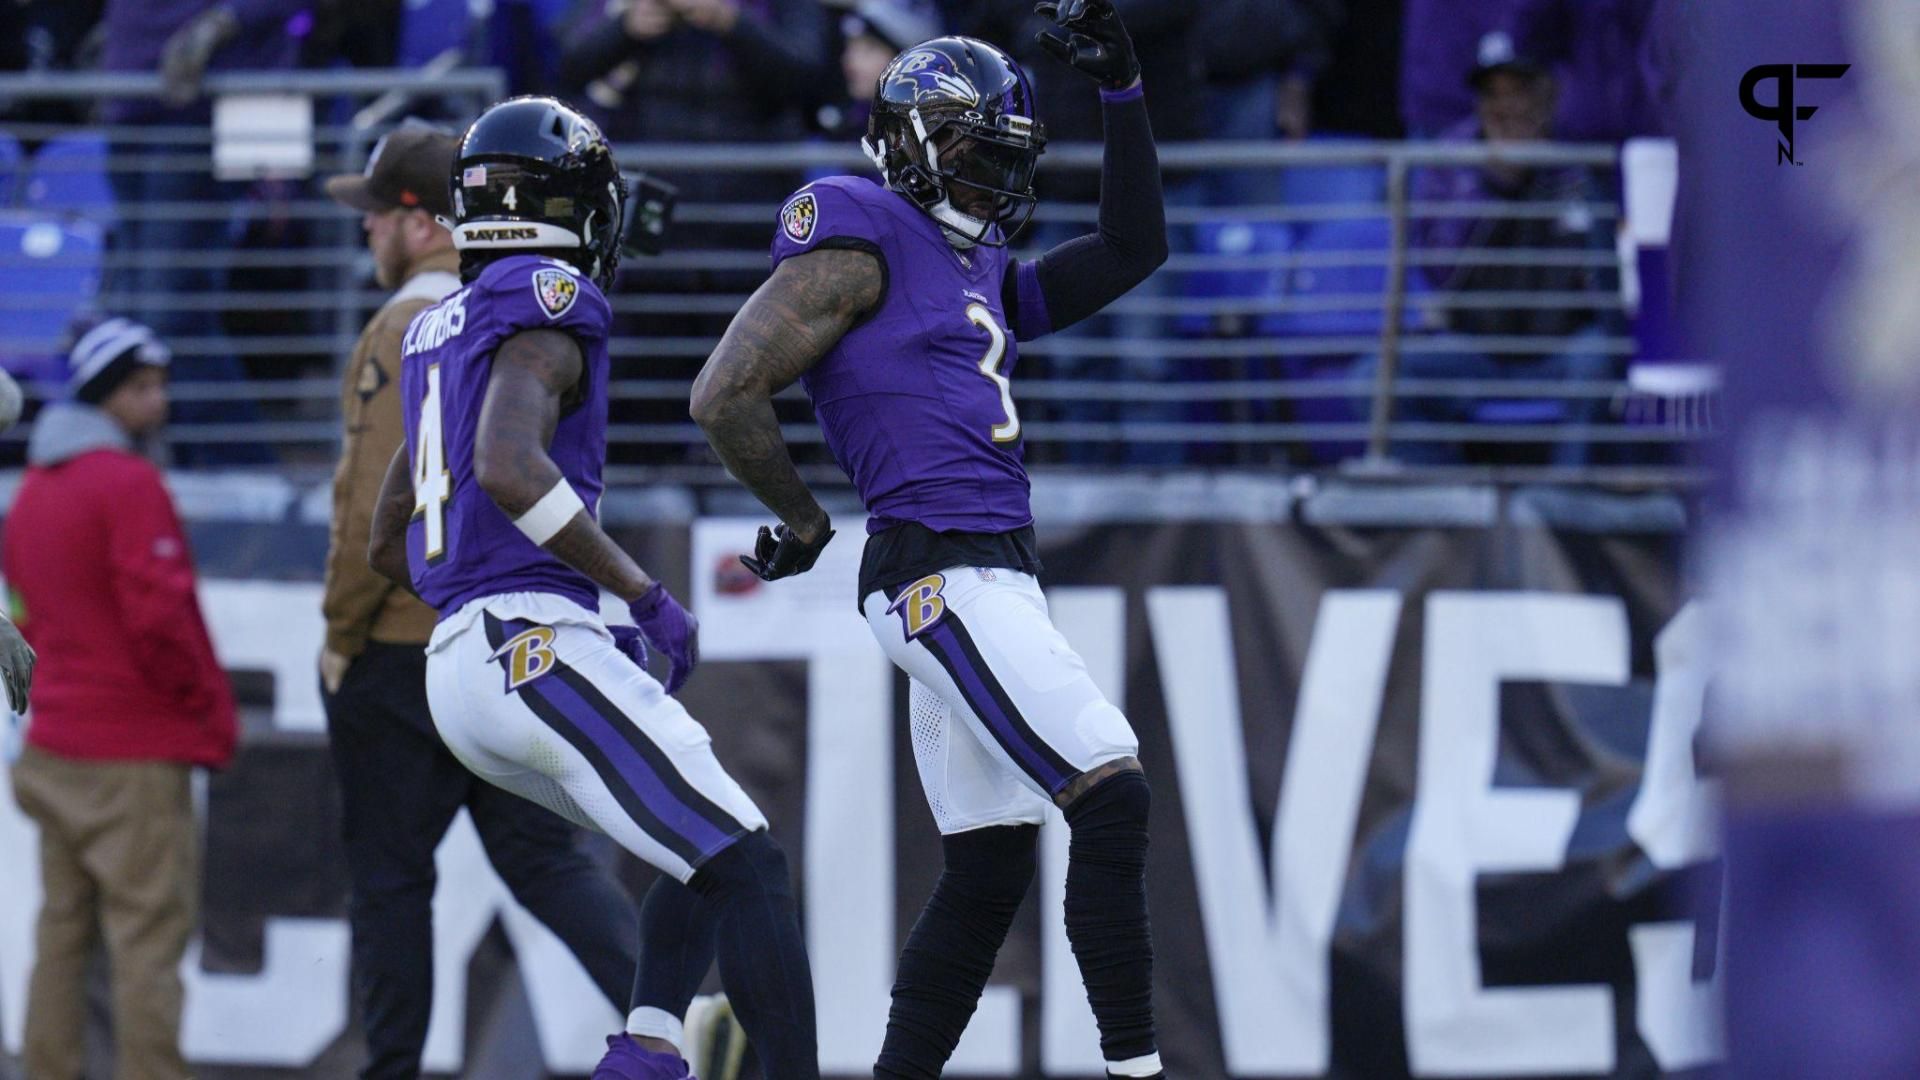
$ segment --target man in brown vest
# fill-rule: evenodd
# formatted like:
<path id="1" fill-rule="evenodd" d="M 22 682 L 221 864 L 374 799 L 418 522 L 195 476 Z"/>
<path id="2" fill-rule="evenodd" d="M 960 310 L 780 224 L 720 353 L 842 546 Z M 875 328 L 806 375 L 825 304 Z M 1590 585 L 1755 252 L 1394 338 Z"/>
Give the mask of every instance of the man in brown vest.
<path id="1" fill-rule="evenodd" d="M 326 189 L 335 200 L 361 212 L 379 284 L 397 290 L 365 328 L 345 371 L 342 399 L 346 438 L 336 476 L 324 602 L 327 631 L 320 667 L 332 751 L 339 779 L 350 874 L 355 991 L 362 1009 L 370 1057 L 363 1078 L 417 1078 L 432 998 L 431 902 L 435 883 L 434 852 L 460 808 L 468 809 L 493 864 L 516 898 L 568 945 L 615 1008 L 624 1010 L 637 966 L 637 915 L 626 893 L 576 845 L 579 831 L 545 809 L 473 777 L 446 749 L 432 725 L 425 693 L 425 646 L 437 618 L 432 610 L 370 569 L 366 561 L 373 510 L 386 470 L 404 436 L 399 377 L 403 337 L 414 315 L 460 288 L 459 259 L 436 216 L 452 216 L 449 191 L 458 140 L 428 127 L 400 127 L 377 146 L 363 174 L 332 177 Z"/>

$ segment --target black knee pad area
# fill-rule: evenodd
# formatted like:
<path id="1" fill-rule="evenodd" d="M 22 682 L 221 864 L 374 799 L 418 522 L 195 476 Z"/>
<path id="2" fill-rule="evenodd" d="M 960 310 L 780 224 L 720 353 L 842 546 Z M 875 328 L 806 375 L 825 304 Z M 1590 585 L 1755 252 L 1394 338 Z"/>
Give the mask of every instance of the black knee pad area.
<path id="1" fill-rule="evenodd" d="M 1151 804 L 1151 789 L 1142 771 L 1128 770 L 1102 780 L 1067 808 L 1064 813 L 1077 841 L 1086 830 L 1123 832 L 1136 831 L 1143 835 L 1147 828 Z"/>
<path id="2" fill-rule="evenodd" d="M 744 836 L 706 861 L 688 883 L 698 893 L 707 896 L 740 888 L 769 889 L 782 892 L 790 890 L 788 865 L 783 850 L 771 837 L 767 830 L 761 829 Z"/>

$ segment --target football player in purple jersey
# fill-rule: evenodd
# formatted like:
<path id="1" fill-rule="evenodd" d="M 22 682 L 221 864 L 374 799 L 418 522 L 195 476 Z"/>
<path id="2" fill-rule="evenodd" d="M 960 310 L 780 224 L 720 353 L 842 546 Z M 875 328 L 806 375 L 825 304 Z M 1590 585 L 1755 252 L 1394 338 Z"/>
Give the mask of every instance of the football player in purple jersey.
<path id="1" fill-rule="evenodd" d="M 1051 624 L 1041 589 L 1019 419 L 1010 388 L 1018 344 L 1086 319 L 1148 276 L 1167 254 L 1158 162 L 1131 43 L 1110 0 L 1058 0 L 1036 6 L 1059 27 L 1040 36 L 1048 50 L 1099 81 L 1107 129 L 1098 230 L 1026 262 L 1009 256 L 1005 245 L 1032 213 L 1034 172 L 1045 141 L 1026 74 L 1004 51 L 977 39 L 942 37 L 905 50 L 880 76 L 865 146 L 882 178 L 834 177 L 804 187 L 783 206 L 773 247 L 774 274 L 741 310 L 694 386 L 692 413 L 729 469 L 781 519 L 762 533 L 748 566 L 768 581 L 808 570 L 834 533 L 828 517 L 796 473 L 769 399 L 796 379 L 805 385 L 836 461 L 853 477 L 869 513 L 858 600 L 884 650 L 911 678 L 916 759 L 943 840 L 945 870 L 902 953 L 885 1041 L 877 1077 L 937 1077 L 964 1030 L 1035 870 L 1038 827 L 1057 805 L 1072 828 L 1065 917 L 1113 1077 L 1162 1076 L 1154 1031 L 1151 946 L 1144 880 L 1149 794 L 1129 722 L 1095 687 L 1081 659 Z"/>
<path id="2" fill-rule="evenodd" d="M 640 963 L 625 1031 L 610 1038 L 597 1080 L 663 1080 L 686 1077 L 680 1019 L 716 956 L 733 1005 L 770 1080 L 816 1080 L 818 1068 L 811 979 L 786 862 L 758 808 L 717 762 L 706 732 L 672 696 L 697 661 L 697 625 L 679 603 L 611 540 L 598 523 L 608 408 L 610 306 L 604 294 L 618 260 L 626 188 L 610 147 L 590 120 L 552 98 L 518 98 L 492 106 L 465 132 L 451 181 L 463 287 L 412 320 L 404 340 L 401 379 L 408 437 L 389 468 L 372 528 L 372 565 L 434 606 L 441 617 L 427 648 L 427 691 L 435 726 L 453 754 L 478 776 L 603 832 L 666 874 L 642 902 Z M 635 626 L 608 627 L 597 614 L 603 589 L 627 604 Z M 664 686 L 645 670 L 648 645 L 669 661 Z"/>

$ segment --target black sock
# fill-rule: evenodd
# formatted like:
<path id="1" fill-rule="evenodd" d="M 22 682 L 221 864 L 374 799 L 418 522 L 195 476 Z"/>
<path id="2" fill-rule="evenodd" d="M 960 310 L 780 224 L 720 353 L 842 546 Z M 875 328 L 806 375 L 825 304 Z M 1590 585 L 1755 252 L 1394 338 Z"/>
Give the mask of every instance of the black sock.
<path id="1" fill-rule="evenodd" d="M 1109 1064 L 1156 1054 L 1152 996 L 1152 949 L 1145 883 L 1150 789 L 1142 773 L 1128 770 L 1101 781 L 1065 810 L 1071 836 L 1065 899 L 1065 925 L 1101 1035 L 1102 1052 Z"/>
<path id="2" fill-rule="evenodd" d="M 877 1077 L 937 1080 L 975 1010 L 1005 936 L 1034 876 L 1038 833 L 1036 825 L 986 827 L 942 838 L 946 867 L 908 938 L 899 962 L 885 1042 L 874 1072 Z"/>
<path id="3" fill-rule="evenodd" d="M 656 1008 L 677 1022 L 682 1020 L 715 958 L 718 911 L 690 887 L 665 874 L 647 892 L 640 909 L 641 955 L 635 978 L 630 1009 Z"/>
<path id="4" fill-rule="evenodd" d="M 715 912 L 719 971 L 729 999 L 768 1080 L 817 1080 L 819 1075 L 815 1013 L 811 975 L 785 856 L 763 829 L 747 836 L 708 860 L 688 883 Z"/>

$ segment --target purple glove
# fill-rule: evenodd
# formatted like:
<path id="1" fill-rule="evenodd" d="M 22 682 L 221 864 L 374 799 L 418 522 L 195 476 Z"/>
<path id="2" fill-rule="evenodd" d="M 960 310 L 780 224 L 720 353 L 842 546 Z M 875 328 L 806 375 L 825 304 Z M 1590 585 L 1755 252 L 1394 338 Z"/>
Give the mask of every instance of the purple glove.
<path id="1" fill-rule="evenodd" d="M 609 627 L 616 649 L 628 656 L 643 670 L 647 668 L 649 654 L 643 634 L 637 626 L 615 625 Z"/>
<path id="2" fill-rule="evenodd" d="M 663 684 L 667 693 L 672 694 L 682 686 L 698 662 L 698 622 L 668 591 L 664 584 L 656 582 L 646 593 L 630 604 L 629 611 L 648 645 L 668 659 L 669 669 Z"/>

